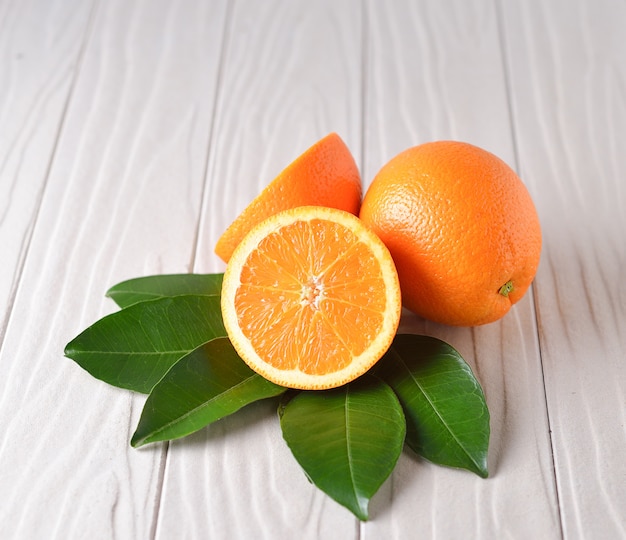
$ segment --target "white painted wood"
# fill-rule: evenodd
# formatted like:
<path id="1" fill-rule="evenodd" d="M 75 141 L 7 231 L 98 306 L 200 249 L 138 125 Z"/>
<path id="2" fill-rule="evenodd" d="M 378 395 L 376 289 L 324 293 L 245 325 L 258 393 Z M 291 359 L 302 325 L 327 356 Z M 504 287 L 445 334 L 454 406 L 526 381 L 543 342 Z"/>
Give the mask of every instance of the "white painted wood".
<path id="1" fill-rule="evenodd" d="M 226 2 L 108 1 L 99 3 L 56 149 L 0 356 L 0 425 L 3 431 L 0 446 L 0 535 L 6 538 L 150 538 L 154 533 L 162 476 L 163 445 L 140 451 L 130 449 L 129 441 L 144 400 L 93 379 L 62 354 L 65 343 L 100 316 L 114 309 L 112 302 L 102 297 L 107 288 L 121 279 L 146 274 L 189 271 L 200 210 Z M 67 25 L 61 17 L 48 31 L 59 40 Z M 50 151 L 41 149 L 43 161 L 50 161 Z"/>
<path id="2" fill-rule="evenodd" d="M 364 172 L 365 184 L 369 182 L 386 161 L 409 146 L 433 140 L 451 139 L 467 141 L 490 150 L 514 166 L 502 61 L 493 2 L 456 0 L 411 2 L 403 0 L 383 5 L 375 0 L 368 0 L 367 76 L 366 97 Z"/>
<path id="3" fill-rule="evenodd" d="M 359 157 L 361 122 L 361 9 L 358 1 L 318 1 L 260 2 L 251 0 L 232 3 L 207 181 L 206 195 L 195 272 L 219 271 L 224 267 L 212 250 L 220 234 L 266 184 L 306 148 L 331 131 L 336 131 Z M 256 406 L 224 419 L 189 440 L 175 441 L 170 446 L 156 538 L 305 538 L 354 538 L 359 526 L 355 517 L 309 483 L 282 439 L 276 414 L 276 401 L 272 401 L 262 408 Z"/>
<path id="4" fill-rule="evenodd" d="M 626 293 L 620 283 L 626 260 L 626 177 L 623 37 L 626 7 L 610 0 L 502 2 L 484 1 L 235 0 L 96 0 L 92 2 L 0 0 L 0 325 L 0 536 L 4 538 L 391 538 L 620 538 L 625 536 L 625 486 Z M 537 203 L 545 236 L 543 259 L 533 291 L 501 322 L 475 329 L 445 328 L 405 314 L 401 330 L 435 335 L 454 345 L 470 363 L 484 386 L 492 417 L 489 480 L 431 465 L 405 451 L 394 474 L 371 502 L 371 522 L 361 523 L 309 483 L 282 441 L 273 400 L 250 407 L 184 440 L 137 450 L 127 446 L 144 399 L 99 383 L 61 354 L 66 341 L 115 306 L 102 293 L 120 279 L 156 273 L 223 270 L 212 249 L 221 232 L 257 193 L 298 154 L 330 131 L 337 131 L 353 150 L 367 186 L 384 162 L 408 146 L 433 139 L 460 138 L 489 149 L 518 169 Z"/>
<path id="5" fill-rule="evenodd" d="M 260 3 L 248 0 L 242 0 L 233 3 L 218 103 L 208 178 L 196 271 L 208 272 L 223 271 L 224 267 L 212 250 L 222 232 L 260 191 L 285 167 L 302 152 L 319 139 L 333 131 L 338 133 L 360 164 L 362 87 L 361 58 L 361 7 L 357 0 L 311 2 L 275 0 Z"/>
<path id="6" fill-rule="evenodd" d="M 7 0 L 0 5 L 0 246 L 2 253 L 0 268 L 0 344 L 3 337 L 8 315 L 16 292 L 40 203 L 43 196 L 49 167 L 76 71 L 76 67 L 85 38 L 92 1 Z"/>
<path id="7" fill-rule="evenodd" d="M 459 350 L 475 371 L 484 389 L 491 415 L 490 477 L 487 481 L 469 473 L 433 466 L 406 453 L 376 503 L 373 521 L 362 526 L 362 538 L 559 538 L 560 530 L 536 326 L 532 300 L 530 294 L 500 322 L 474 329 L 456 329 L 430 324 L 409 316 L 404 320 L 400 331 L 430 334 L 443 339 Z M 466 140 L 490 150 L 515 167 L 515 157 L 497 15 L 493 2 L 393 2 L 394 9 L 374 1 L 368 3 L 368 38 L 366 138 L 364 175 L 369 181 L 389 158 L 405 148 L 431 140 L 448 139 Z"/>
<path id="8" fill-rule="evenodd" d="M 515 125 L 519 144 L 520 165 L 538 203 L 545 236 L 543 258 L 536 289 L 542 349 L 564 535 L 566 539 L 626 537 L 626 465 L 624 461 L 626 374 L 626 291 L 621 285 L 626 264 L 626 164 L 624 157 L 626 134 L 624 28 L 626 21 L 626 5 L 609 1 L 590 2 L 575 1 L 503 3 Z"/>

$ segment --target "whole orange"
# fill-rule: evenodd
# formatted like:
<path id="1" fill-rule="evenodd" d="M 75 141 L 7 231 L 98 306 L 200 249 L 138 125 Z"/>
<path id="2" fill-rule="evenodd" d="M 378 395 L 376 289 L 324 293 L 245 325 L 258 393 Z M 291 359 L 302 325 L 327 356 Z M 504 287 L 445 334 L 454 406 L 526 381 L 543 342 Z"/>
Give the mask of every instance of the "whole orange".
<path id="1" fill-rule="evenodd" d="M 508 165 L 490 152 L 467 143 L 452 141 L 438 141 L 413 147 L 397 155 L 379 171 L 367 191 L 360 210 L 360 217 L 385 243 L 392 255 L 398 271 L 404 305 L 416 314 L 436 322 L 452 325 L 471 326 L 492 322 L 502 317 L 524 294 L 533 280 L 537 270 L 541 248 L 541 230 L 535 206 L 524 184 Z"/>

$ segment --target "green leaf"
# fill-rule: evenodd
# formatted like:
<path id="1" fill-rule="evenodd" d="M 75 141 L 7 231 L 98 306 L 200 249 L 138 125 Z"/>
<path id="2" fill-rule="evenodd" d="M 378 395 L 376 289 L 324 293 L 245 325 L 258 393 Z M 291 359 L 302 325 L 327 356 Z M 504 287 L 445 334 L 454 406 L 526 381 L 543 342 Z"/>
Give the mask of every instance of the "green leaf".
<path id="1" fill-rule="evenodd" d="M 114 300 L 121 308 L 125 308 L 136 303 L 166 297 L 185 295 L 197 295 L 220 296 L 223 274 L 173 274 L 171 275 L 158 275 L 136 278 L 124 281 L 112 287 L 107 291 L 106 295 Z"/>
<path id="2" fill-rule="evenodd" d="M 101 319 L 84 331 L 66 346 L 64 353 L 95 377 L 112 385 L 144 393 L 148 393 L 170 368 L 177 361 L 201 345 L 217 337 L 223 337 L 227 335 L 222 322 L 219 297 L 186 295 L 138 303 Z"/>
<path id="3" fill-rule="evenodd" d="M 361 520 L 368 520 L 368 502 L 392 471 L 402 450 L 406 427 L 401 405 L 391 388 L 378 378 L 367 375 L 334 390 L 301 392 L 280 407 L 279 414 L 283 436 L 294 456 L 312 482 L 328 495 L 351 511 Z"/>
<path id="4" fill-rule="evenodd" d="M 268 381 L 249 368 L 238 355 L 227 338 L 217 338 L 198 348 L 177 362 L 154 387 L 146 401 L 138 426 L 130 443 L 135 447 L 149 443 L 183 437 L 201 429 L 215 421 L 237 411 L 244 406 L 258 400 L 279 395 L 285 392 L 286 388 L 278 386 Z"/>
<path id="5" fill-rule="evenodd" d="M 469 366 L 455 349 L 443 341 L 431 337 L 405 334 L 396 336 L 391 347 L 375 367 L 375 373 L 386 381 L 396 393 L 403 407 L 407 423 L 407 445 L 424 458 L 437 464 L 470 470 L 482 477 L 488 477 L 487 458 L 490 431 L 489 422 L 489 413 L 481 386 L 474 376 Z"/>

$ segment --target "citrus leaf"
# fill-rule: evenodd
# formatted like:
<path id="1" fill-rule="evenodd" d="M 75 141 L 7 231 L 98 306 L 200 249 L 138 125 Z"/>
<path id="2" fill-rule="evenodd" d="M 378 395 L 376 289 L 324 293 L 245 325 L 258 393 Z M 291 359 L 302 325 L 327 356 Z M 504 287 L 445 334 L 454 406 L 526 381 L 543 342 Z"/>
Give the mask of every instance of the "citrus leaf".
<path id="1" fill-rule="evenodd" d="M 222 323 L 219 297 L 186 295 L 138 303 L 101 319 L 85 330 L 66 346 L 65 355 L 75 361 L 92 375 L 112 385 L 144 393 L 148 393 L 174 363 L 201 345 L 217 337 L 226 337 L 226 332 Z"/>
<path id="2" fill-rule="evenodd" d="M 302 391 L 280 406 L 279 415 L 283 436 L 294 456 L 312 482 L 329 496 L 350 510 L 361 520 L 368 520 L 368 502 L 392 471 L 402 450 L 405 434 L 405 420 L 400 403 L 391 388 L 378 378 L 366 375 L 337 389 L 322 391 Z"/>
<path id="3" fill-rule="evenodd" d="M 138 426 L 131 440 L 132 446 L 136 447 L 149 443 L 183 437 L 201 429 L 215 421 L 237 411 L 244 406 L 258 400 L 279 395 L 285 392 L 286 388 L 278 386 L 268 381 L 250 369 L 237 354 L 227 338 L 217 338 L 200 347 L 178 361 L 153 388 L 145 403 Z"/>
<path id="4" fill-rule="evenodd" d="M 184 295 L 199 295 L 220 296 L 223 274 L 171 274 L 169 275 L 158 275 L 136 278 L 124 281 L 115 285 L 108 290 L 106 295 L 114 300 L 120 308 L 125 308 L 136 303 L 166 297 Z"/>
<path id="5" fill-rule="evenodd" d="M 396 393 L 403 407 L 407 423 L 406 444 L 425 459 L 437 464 L 470 470 L 482 477 L 488 477 L 487 458 L 490 431 L 489 422 L 489 413 L 481 386 L 474 376 L 470 367 L 453 347 L 438 339 L 426 336 L 403 334 L 396 336 L 391 347 L 375 367 L 375 373 L 386 381 Z"/>

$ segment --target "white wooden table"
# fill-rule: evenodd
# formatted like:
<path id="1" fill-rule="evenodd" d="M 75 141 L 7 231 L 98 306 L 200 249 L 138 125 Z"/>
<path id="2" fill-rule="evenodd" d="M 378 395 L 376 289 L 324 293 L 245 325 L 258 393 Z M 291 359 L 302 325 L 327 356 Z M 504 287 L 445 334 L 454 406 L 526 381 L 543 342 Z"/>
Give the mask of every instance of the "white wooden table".
<path id="1" fill-rule="evenodd" d="M 291 539 L 527 538 L 614 539 L 626 537 L 626 3 L 615 0 L 315 0 L 0 0 L 0 537 L 10 539 Z M 457 348 L 474 368 L 484 388 L 491 413 L 490 479 L 431 465 L 406 453 L 370 505 L 372 520 L 363 524 L 309 483 L 282 440 L 273 402 L 249 407 L 184 440 L 134 450 L 128 444 L 145 398 L 98 382 L 62 354 L 64 345 L 87 326 L 116 307 L 102 295 L 108 287 L 124 279 L 148 274 L 224 271 L 212 248 L 222 231 L 264 185 L 303 150 L 330 131 L 337 131 L 355 154 L 366 187 L 380 167 L 400 150 L 428 140 L 459 138 L 497 153 L 520 173 L 536 201 L 544 231 L 542 262 L 532 291 L 500 322 L 475 329 L 446 328 L 406 316 L 402 330 L 439 336 Z"/>

